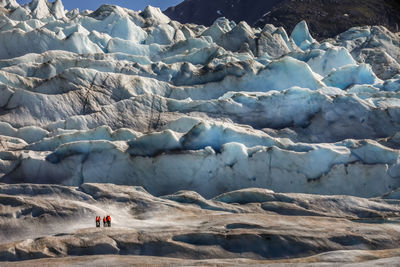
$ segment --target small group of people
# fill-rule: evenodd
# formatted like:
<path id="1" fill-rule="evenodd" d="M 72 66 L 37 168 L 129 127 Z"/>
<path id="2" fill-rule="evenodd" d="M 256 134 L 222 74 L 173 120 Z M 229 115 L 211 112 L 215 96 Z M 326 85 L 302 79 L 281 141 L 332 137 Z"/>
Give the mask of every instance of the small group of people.
<path id="1" fill-rule="evenodd" d="M 111 227 L 111 216 L 109 215 L 105 216 L 103 216 L 103 227 Z M 100 216 L 96 216 L 96 227 L 100 227 L 101 225 L 101 218 Z"/>

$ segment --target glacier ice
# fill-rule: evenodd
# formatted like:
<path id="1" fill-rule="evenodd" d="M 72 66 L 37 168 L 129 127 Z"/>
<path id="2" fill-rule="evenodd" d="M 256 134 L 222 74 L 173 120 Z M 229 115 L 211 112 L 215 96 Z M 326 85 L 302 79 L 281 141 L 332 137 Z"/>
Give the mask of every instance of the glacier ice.
<path id="1" fill-rule="evenodd" d="M 353 65 L 357 64 L 346 48 L 340 47 L 332 47 L 325 50 L 318 51 L 317 49 L 313 50 L 314 54 L 317 51 L 316 56 L 311 57 L 307 62 L 313 71 L 325 77 L 333 70 L 348 65 Z"/>
<path id="2" fill-rule="evenodd" d="M 371 67 L 363 63 L 359 65 L 347 65 L 340 68 L 336 70 L 334 70 L 326 76 L 322 81 L 328 86 L 336 87 L 341 89 L 345 89 L 350 86 L 360 84 L 360 85 L 367 84 L 372 84 L 370 85 L 376 84 L 380 82 L 372 70 Z"/>
<path id="3" fill-rule="evenodd" d="M 194 190 L 207 197 L 242 188 L 257 187 L 282 192 L 378 196 L 400 187 L 400 35 L 379 26 L 355 27 L 333 38 L 318 42 L 310 35 L 306 22 L 300 22 L 290 35 L 281 27 L 267 25 L 262 29 L 220 18 L 209 27 L 172 21 L 158 9 L 150 6 L 140 12 L 106 4 L 93 11 L 65 11 L 61 1 L 36 0 L 21 6 L 13 0 L 2 0 L 0 6 L 5 10 L 0 17 L 0 182 L 56 183 L 75 186 L 90 182 L 96 182 L 143 186 L 149 192 L 157 195 L 174 193 L 178 190 Z"/>
<path id="4" fill-rule="evenodd" d="M 312 44 L 316 42 L 311 35 L 308 29 L 308 24 L 304 21 L 302 21 L 297 24 L 293 30 L 291 37 L 297 46 L 301 48 L 302 50 L 306 50 L 309 49 Z"/>

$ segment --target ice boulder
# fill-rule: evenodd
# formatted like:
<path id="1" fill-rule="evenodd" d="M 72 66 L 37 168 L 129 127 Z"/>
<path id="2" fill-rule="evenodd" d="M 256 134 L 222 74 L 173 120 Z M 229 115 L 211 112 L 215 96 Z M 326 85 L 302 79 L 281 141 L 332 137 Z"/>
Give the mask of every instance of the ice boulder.
<path id="1" fill-rule="evenodd" d="M 101 140 L 114 141 L 127 141 L 138 137 L 140 134 L 128 129 L 120 129 L 116 131 L 112 131 L 110 127 L 106 126 L 102 126 L 94 129 L 89 130 L 73 131 L 63 132 L 54 136 L 43 138 L 43 137 L 36 140 L 41 140 L 27 146 L 27 149 L 38 151 L 53 151 L 62 145 L 69 143 L 77 142 L 82 141 Z"/>
<path id="2" fill-rule="evenodd" d="M 112 149 L 116 149 L 120 147 L 114 143 L 107 141 L 101 141 L 97 140 L 95 141 L 81 141 L 73 142 L 62 145 L 56 149 L 53 153 L 49 154 L 46 158 L 46 160 L 54 164 L 59 162 L 68 157 L 75 155 L 82 155 L 84 161 L 84 157 L 89 155 L 91 153 L 97 153 L 95 152 L 101 153 L 107 150 Z"/>
<path id="3" fill-rule="evenodd" d="M 11 12 L 9 18 L 15 20 L 20 21 L 24 21 L 30 19 L 30 11 L 23 7 L 20 6 Z"/>
<path id="4" fill-rule="evenodd" d="M 227 19 L 222 17 L 223 18 L 218 18 L 213 24 L 202 33 L 203 36 L 210 36 L 215 42 L 224 34 L 231 31 L 236 25 L 236 23 Z"/>
<path id="5" fill-rule="evenodd" d="M 366 63 L 371 65 L 374 72 L 379 78 L 384 79 L 389 79 L 396 75 L 400 73 L 400 63 L 399 65 L 400 60 L 397 60 L 390 55 L 383 49 L 371 48 L 364 48 L 358 53 L 357 57 L 357 61 Z"/>
<path id="6" fill-rule="evenodd" d="M 313 57 L 306 62 L 311 68 L 315 72 L 323 76 L 324 77 L 329 74 L 332 70 L 337 69 L 346 65 L 352 65 L 356 64 L 356 62 L 348 51 L 348 50 L 342 47 L 335 47 L 328 49 L 321 54 L 316 57 Z"/>
<path id="7" fill-rule="evenodd" d="M 155 43 L 163 45 L 169 45 L 174 43 L 174 41 L 184 41 L 185 39 L 182 32 L 173 28 L 173 27 L 167 24 L 162 24 L 164 25 L 159 25 L 158 27 L 154 28 L 147 38 L 145 42 L 147 43 L 145 44 L 150 44 Z"/>
<path id="8" fill-rule="evenodd" d="M 154 133 L 137 138 L 129 142 L 128 143 L 130 147 L 128 151 L 132 156 L 154 156 L 158 153 L 169 151 L 178 150 L 182 147 L 181 146 L 177 134 L 169 130 L 159 133 Z"/>
<path id="9" fill-rule="evenodd" d="M 0 135 L 19 138 L 27 142 L 27 143 L 31 143 L 36 142 L 43 139 L 44 138 L 48 135 L 48 131 L 45 130 L 41 128 L 33 126 L 30 126 L 22 127 L 18 129 L 13 127 L 9 124 L 5 122 L 0 122 Z"/>
<path id="10" fill-rule="evenodd" d="M 323 82 L 328 86 L 337 87 L 341 89 L 345 89 L 352 85 L 359 84 L 374 84 L 382 81 L 378 78 L 376 76 L 372 70 L 371 66 L 366 64 L 361 64 L 359 65 L 348 65 L 332 71 L 328 76 L 323 79 Z"/>
<path id="11" fill-rule="evenodd" d="M 227 125 L 219 124 L 210 124 L 205 122 L 201 122 L 196 125 L 181 138 L 182 147 L 188 150 L 195 150 L 202 149 L 209 146 L 210 147 L 217 151 L 221 150 L 221 149 L 224 144 L 233 142 L 243 144 L 249 147 L 260 145 L 271 146 L 280 142 L 276 142 L 271 137 L 261 132 L 248 130 L 237 127 L 228 127 Z"/>
<path id="12" fill-rule="evenodd" d="M 307 64 L 301 61 L 295 59 L 291 57 L 284 57 L 276 61 L 274 61 L 267 65 L 265 69 L 261 71 L 258 75 L 262 77 L 264 81 L 259 85 L 265 88 L 269 88 L 269 90 L 279 90 L 279 91 L 290 88 L 290 87 L 297 86 L 310 89 L 315 90 L 323 86 L 323 83 L 320 82 L 318 75 L 315 74 Z"/>
<path id="13" fill-rule="evenodd" d="M 245 22 L 241 22 L 232 29 L 232 30 L 224 34 L 223 33 L 217 41 L 216 39 L 216 43 L 221 46 L 227 50 L 234 51 L 238 51 L 243 48 L 245 44 L 253 51 L 255 50 L 255 43 L 254 30 Z"/>
<path id="14" fill-rule="evenodd" d="M 292 50 L 290 48 L 282 36 L 282 35 L 275 32 L 271 34 L 271 33 L 267 32 L 263 32 L 260 37 L 257 46 L 258 50 L 258 54 L 259 56 L 266 55 L 275 58 L 279 57 L 288 53 Z"/>
<path id="15" fill-rule="evenodd" d="M 400 75 L 398 75 L 392 78 L 393 79 L 386 80 L 383 86 L 385 91 L 391 91 L 396 92 L 400 91 Z"/>

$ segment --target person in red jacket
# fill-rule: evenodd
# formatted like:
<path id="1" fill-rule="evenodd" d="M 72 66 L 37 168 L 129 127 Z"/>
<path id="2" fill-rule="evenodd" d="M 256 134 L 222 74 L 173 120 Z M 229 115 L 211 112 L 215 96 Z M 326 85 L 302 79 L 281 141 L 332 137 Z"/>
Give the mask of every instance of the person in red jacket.
<path id="1" fill-rule="evenodd" d="M 103 216 L 103 227 L 106 227 L 106 218 L 107 217 Z"/>
<path id="2" fill-rule="evenodd" d="M 100 216 L 96 216 L 96 227 L 100 227 Z"/>
<path id="3" fill-rule="evenodd" d="M 106 219 L 108 227 L 111 227 L 111 216 L 109 215 L 107 215 Z"/>

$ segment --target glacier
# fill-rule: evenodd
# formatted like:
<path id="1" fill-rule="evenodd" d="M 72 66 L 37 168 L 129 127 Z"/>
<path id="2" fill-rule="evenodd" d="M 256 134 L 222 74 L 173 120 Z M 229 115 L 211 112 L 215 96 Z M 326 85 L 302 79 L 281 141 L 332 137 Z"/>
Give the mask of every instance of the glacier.
<path id="1" fill-rule="evenodd" d="M 384 199 L 368 199 L 349 196 L 327 196 L 286 193 L 275 193 L 271 190 L 255 188 L 229 192 L 207 200 L 194 191 L 181 191 L 160 197 L 153 196 L 141 187 L 86 183 L 76 187 L 58 185 L 0 184 L 0 206 L 2 213 L 0 220 L 0 234 L 3 240 L 0 244 L 0 260 L 3 266 L 36 266 L 40 264 L 62 266 L 89 265 L 110 266 L 155 265 L 194 266 L 274 266 L 284 261 L 286 265 L 307 266 L 311 264 L 319 266 L 359 263 L 355 266 L 374 266 L 374 260 L 382 259 L 389 266 L 397 265 L 400 253 L 397 246 L 400 239 L 398 225 L 399 206 L 386 203 Z M 94 217 L 105 212 L 112 215 L 113 228 L 94 228 Z M 379 218 L 383 223 L 364 223 Z M 398 221 L 388 221 L 388 217 Z"/>
<path id="2" fill-rule="evenodd" d="M 158 196 L 172 194 L 179 190 L 193 190 L 205 197 L 213 197 L 230 191 L 254 187 L 286 192 L 377 197 L 400 188 L 400 34 L 391 32 L 382 26 L 355 27 L 333 38 L 317 41 L 311 36 L 305 21 L 300 22 L 289 35 L 284 28 L 267 25 L 262 29 L 220 18 L 209 27 L 172 21 L 158 9 L 150 6 L 138 12 L 112 5 L 104 5 L 95 11 L 65 10 L 61 1 L 36 0 L 21 6 L 14 0 L 1 0 L 0 6 L 0 183 L 15 183 L 58 184 L 66 186 L 80 186 L 86 183 L 108 183 L 142 186 L 150 193 Z"/>

